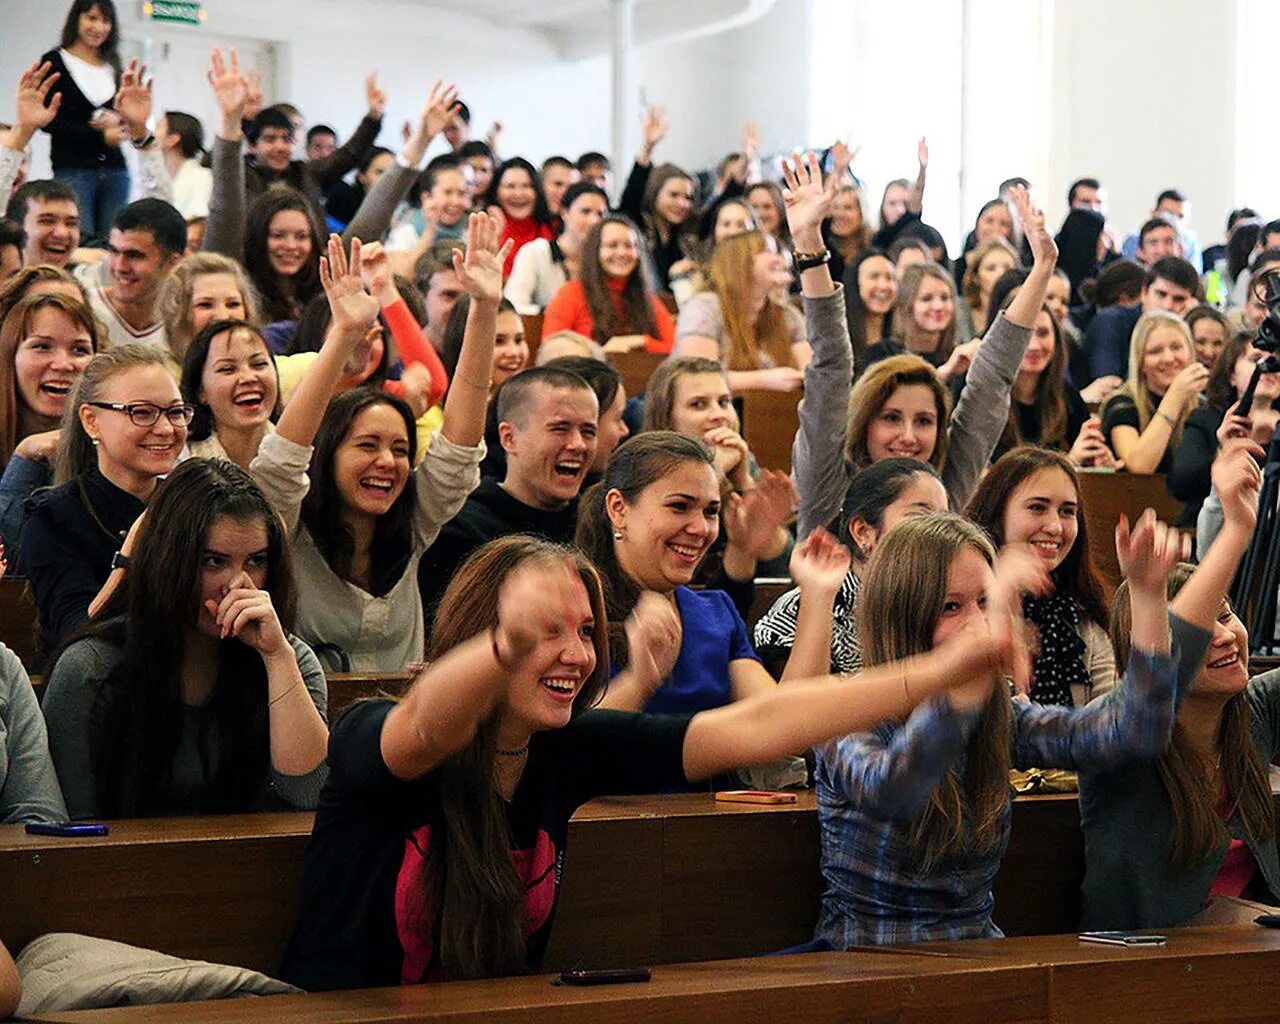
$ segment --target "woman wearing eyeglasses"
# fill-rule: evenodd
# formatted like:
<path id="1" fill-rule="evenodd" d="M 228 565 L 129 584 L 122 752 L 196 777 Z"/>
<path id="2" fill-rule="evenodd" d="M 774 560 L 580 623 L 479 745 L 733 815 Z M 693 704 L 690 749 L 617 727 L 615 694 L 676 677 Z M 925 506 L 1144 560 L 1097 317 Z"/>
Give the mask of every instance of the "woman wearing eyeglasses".
<path id="1" fill-rule="evenodd" d="M 81 375 L 64 412 L 53 487 L 32 510 L 22 534 L 20 570 L 29 577 L 39 613 L 41 654 L 46 656 L 89 617 L 90 606 L 111 573 L 113 561 L 161 478 L 173 470 L 183 449 L 194 409 L 183 402 L 177 383 L 177 366 L 166 352 L 131 343 L 95 355 Z"/>

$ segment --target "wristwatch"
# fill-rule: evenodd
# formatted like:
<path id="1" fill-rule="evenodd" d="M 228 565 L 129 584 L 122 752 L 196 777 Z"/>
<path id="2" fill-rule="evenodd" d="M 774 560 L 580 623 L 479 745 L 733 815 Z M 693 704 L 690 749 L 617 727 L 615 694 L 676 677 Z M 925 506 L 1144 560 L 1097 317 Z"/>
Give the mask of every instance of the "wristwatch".
<path id="1" fill-rule="evenodd" d="M 829 263 L 831 256 L 830 249 L 824 248 L 820 252 L 812 253 L 794 252 L 795 267 L 798 273 Z"/>
<path id="2" fill-rule="evenodd" d="M 118 569 L 123 570 L 128 569 L 130 558 L 122 552 L 117 550 L 113 555 L 110 564 L 112 570 Z"/>

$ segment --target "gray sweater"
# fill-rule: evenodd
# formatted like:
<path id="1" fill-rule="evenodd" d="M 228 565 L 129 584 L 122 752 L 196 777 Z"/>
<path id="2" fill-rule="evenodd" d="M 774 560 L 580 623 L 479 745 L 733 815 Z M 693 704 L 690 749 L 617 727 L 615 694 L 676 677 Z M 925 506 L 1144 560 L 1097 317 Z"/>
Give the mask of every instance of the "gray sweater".
<path id="1" fill-rule="evenodd" d="M 0 821 L 7 824 L 34 822 L 66 821 L 67 813 L 50 754 L 44 720 L 31 683 L 17 656 L 0 643 Z"/>
<path id="2" fill-rule="evenodd" d="M 1085 839 L 1086 875 L 1083 887 L 1083 929 L 1144 929 L 1173 927 L 1184 923 L 1202 909 L 1228 849 L 1226 839 L 1210 859 L 1186 871 L 1172 866 L 1168 853 L 1173 832 L 1173 812 L 1155 762 L 1145 762 L 1110 772 L 1080 772 L 1079 800 Z M 1280 753 L 1280 669 L 1255 677 L 1248 685 L 1247 698 L 1255 747 L 1265 765 Z M 1238 813 L 1226 825 L 1231 839 L 1244 839 L 1272 895 L 1280 898 L 1280 867 L 1275 836 L 1258 844 L 1247 837 Z"/>
<path id="3" fill-rule="evenodd" d="M 91 755 L 90 720 L 100 687 L 122 658 L 123 650 L 102 639 L 92 638 L 72 643 L 58 660 L 51 675 L 42 705 L 49 732 L 49 746 L 71 817 L 77 819 L 102 816 Z M 218 750 L 216 723 L 207 707 L 184 707 L 183 731 L 172 765 L 171 789 L 175 803 L 171 813 L 200 813 L 199 795 L 217 772 Z M 321 763 L 316 769 L 302 776 L 289 776 L 272 769 L 263 781 L 261 801 L 243 811 L 287 808 L 313 809 L 317 804 L 319 792 L 327 778 L 327 763 Z M 306 687 L 323 719 L 327 714 L 327 683 L 315 655 L 301 639 L 290 637 Z"/>
<path id="4" fill-rule="evenodd" d="M 806 330 L 813 356 L 805 372 L 805 396 L 799 410 L 800 426 L 793 445 L 793 477 L 800 496 L 798 538 L 803 538 L 817 526 L 825 526 L 839 515 L 849 483 L 856 471 L 845 456 L 849 399 L 852 386 L 853 360 L 842 286 L 837 284 L 832 296 L 804 299 Z M 1002 312 L 988 331 L 967 375 L 966 382 L 947 427 L 950 446 L 941 475 L 953 510 L 962 511 L 976 487 L 1007 422 L 1011 388 L 1030 337 L 1030 329 L 1012 324 Z"/>

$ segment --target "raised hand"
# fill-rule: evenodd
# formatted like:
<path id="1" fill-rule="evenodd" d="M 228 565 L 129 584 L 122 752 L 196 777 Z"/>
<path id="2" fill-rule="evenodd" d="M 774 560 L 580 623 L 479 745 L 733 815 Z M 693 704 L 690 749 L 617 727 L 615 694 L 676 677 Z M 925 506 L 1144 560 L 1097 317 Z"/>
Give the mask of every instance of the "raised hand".
<path id="1" fill-rule="evenodd" d="M 441 79 L 437 79 L 433 84 L 422 112 L 420 121 L 422 130 L 428 139 L 433 138 L 449 124 L 457 112 L 458 90 L 454 84 L 444 85 Z"/>
<path id="2" fill-rule="evenodd" d="M 400 379 L 402 390 L 401 396 L 413 411 L 415 420 L 419 418 L 429 409 L 428 397 L 433 383 L 430 371 L 424 364 L 415 362 L 407 365 L 403 368 Z"/>
<path id="3" fill-rule="evenodd" d="M 511 238 L 499 247 L 501 239 L 501 227 L 492 215 L 485 213 L 472 213 L 469 219 L 465 254 L 455 251 L 453 255 L 453 266 L 460 283 L 474 301 L 496 304 L 501 300 L 504 263 L 513 245 Z"/>
<path id="4" fill-rule="evenodd" d="M 999 552 L 994 569 L 994 582 L 989 595 L 987 619 L 994 634 L 1002 638 L 1007 646 L 1006 668 L 1012 677 L 1016 691 L 1024 695 L 1030 693 L 1032 682 L 1032 655 L 1027 643 L 1028 631 L 1023 618 L 1022 601 L 1024 595 L 1042 596 L 1052 591 L 1052 581 L 1042 560 L 1025 545 L 1007 545 Z"/>
<path id="5" fill-rule="evenodd" d="M 498 602 L 498 621 L 492 634 L 499 663 L 505 667 L 514 667 L 528 655 L 543 637 L 590 619 L 592 606 L 580 575 L 571 559 L 566 558 L 536 558 L 528 560 L 514 570 L 501 585 Z"/>
<path id="6" fill-rule="evenodd" d="M 671 602 L 651 592 L 644 592 L 624 625 L 628 643 L 629 667 L 646 699 L 654 694 L 670 675 L 680 652 L 682 639 L 682 628 L 680 620 Z"/>
<path id="7" fill-rule="evenodd" d="M 61 77 L 60 72 L 52 72 L 52 63 L 46 61 L 42 64 L 33 64 L 20 75 L 16 91 L 16 109 L 15 126 L 27 130 L 28 137 L 52 123 L 61 106 L 63 95 L 59 92 L 49 99 L 50 89 Z M 25 140 L 22 145 L 14 147 L 20 149 L 25 146 Z"/>
<path id="8" fill-rule="evenodd" d="M 219 603 L 209 599 L 204 604 L 214 617 L 223 639 L 238 638 L 265 658 L 282 653 L 290 648 L 268 591 L 256 589 L 247 574 L 242 572 Z"/>
<path id="9" fill-rule="evenodd" d="M 789 571 L 792 579 L 800 588 L 803 594 L 834 595 L 843 584 L 850 570 L 851 558 L 849 550 L 824 529 L 818 527 L 793 549 L 789 565 Z"/>
<path id="10" fill-rule="evenodd" d="M 833 161 L 833 175 L 836 180 L 837 185 L 843 184 L 845 176 L 848 172 L 856 155 L 860 151 L 860 147 L 851 148 L 844 142 L 838 139 L 831 148 L 831 153 Z"/>
<path id="11" fill-rule="evenodd" d="M 346 336 L 362 338 L 376 321 L 380 308 L 378 300 L 367 291 L 362 280 L 362 246 L 358 239 L 352 240 L 350 264 L 344 251 L 340 236 L 331 233 L 328 244 L 328 256 L 320 258 L 320 279 L 329 302 L 333 328 Z"/>
<path id="12" fill-rule="evenodd" d="M 385 306 L 397 298 L 389 256 L 380 242 L 371 242 L 363 244 L 360 254 L 360 275 L 366 289 Z"/>
<path id="13" fill-rule="evenodd" d="M 1225 522 L 1252 531 L 1256 525 L 1261 475 L 1256 459 L 1264 457 L 1264 449 L 1250 438 L 1231 438 L 1220 449 L 1211 468 L 1211 478 L 1222 504 Z"/>
<path id="14" fill-rule="evenodd" d="M 1033 256 L 1036 266 L 1055 266 L 1058 255 L 1056 243 L 1047 228 L 1043 211 L 1032 204 L 1029 192 L 1025 187 L 1019 185 L 1012 188 L 1009 193 L 1016 209 Z"/>
<path id="15" fill-rule="evenodd" d="M 777 547 L 778 531 L 790 520 L 799 498 L 787 474 L 772 470 L 763 470 L 755 488 L 743 495 L 732 494 L 721 513 L 728 542 L 756 560 L 769 554 Z"/>
<path id="16" fill-rule="evenodd" d="M 220 49 L 215 47 L 212 51 L 207 78 L 223 115 L 224 127 L 234 123 L 237 128 L 248 112 L 247 107 L 250 97 L 250 84 L 240 69 L 237 52 L 233 47 L 229 51 L 229 57 L 225 60 Z"/>
<path id="17" fill-rule="evenodd" d="M 1147 508 L 1131 529 L 1127 516 L 1122 513 L 1117 523 L 1115 532 L 1116 554 L 1121 571 L 1132 590 L 1164 595 L 1168 575 L 1175 565 L 1190 554 L 1190 539 L 1182 537 L 1175 528 L 1159 521 L 1154 510 Z"/>
<path id="18" fill-rule="evenodd" d="M 368 107 L 368 116 L 372 119 L 381 120 L 384 115 L 388 97 L 386 92 L 378 87 L 376 71 L 367 76 L 365 82 L 365 90 Z"/>
<path id="19" fill-rule="evenodd" d="M 927 170 L 929 159 L 929 149 L 926 136 L 919 139 L 917 149 L 918 159 L 918 163 L 921 170 Z"/>
<path id="20" fill-rule="evenodd" d="M 666 116 L 665 107 L 657 106 L 648 106 L 645 111 L 643 123 L 643 142 L 641 153 L 644 159 L 640 162 L 647 162 L 653 150 L 665 137 L 670 127 Z"/>
<path id="21" fill-rule="evenodd" d="M 243 113 L 244 118 L 255 119 L 265 106 L 265 100 L 262 88 L 262 73 L 256 69 L 252 69 L 247 73 L 246 78 L 248 93 L 248 97 Z"/>
<path id="22" fill-rule="evenodd" d="M 500 144 L 504 126 L 501 121 L 495 120 L 491 124 L 486 134 L 486 142 L 495 156 L 500 152 Z"/>
<path id="23" fill-rule="evenodd" d="M 151 116 L 153 104 L 152 87 L 153 81 L 146 78 L 147 68 L 132 58 L 122 74 L 120 88 L 113 101 L 113 107 L 123 120 L 131 139 L 140 140 L 146 133 L 146 125 Z"/>
<path id="24" fill-rule="evenodd" d="M 820 225 L 830 212 L 838 186 L 838 174 L 831 175 L 824 184 L 818 157 L 811 151 L 806 158 L 797 157 L 793 162 L 783 158 L 782 169 L 785 184 L 784 199 L 788 224 L 798 251 L 814 252 L 822 247 Z"/>

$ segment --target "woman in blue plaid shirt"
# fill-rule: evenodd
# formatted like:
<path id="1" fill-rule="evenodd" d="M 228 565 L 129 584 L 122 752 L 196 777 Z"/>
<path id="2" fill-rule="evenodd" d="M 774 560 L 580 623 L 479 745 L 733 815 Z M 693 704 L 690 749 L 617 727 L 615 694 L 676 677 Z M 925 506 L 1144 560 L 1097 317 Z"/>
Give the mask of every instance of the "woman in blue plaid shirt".
<path id="1" fill-rule="evenodd" d="M 823 844 L 822 868 L 827 885 L 816 940 L 836 947 L 1001 936 L 992 919 L 991 884 L 1008 841 L 1011 815 L 1008 769 L 1036 765 L 1073 769 L 1109 767 L 1158 756 L 1169 743 L 1177 693 L 1183 690 L 1204 657 L 1211 631 L 1249 531 L 1233 531 L 1230 545 L 1215 544 L 1186 587 L 1167 605 L 1164 585 L 1181 549 L 1178 536 L 1147 511 L 1131 532 L 1124 519 L 1116 528 L 1117 552 L 1132 594 L 1133 630 L 1125 682 L 1105 698 L 1082 709 L 1037 705 L 1011 697 L 993 677 L 921 704 L 903 719 L 817 747 L 816 773 Z M 893 529 L 876 550 L 865 577 L 858 613 L 865 665 L 874 666 L 925 652 L 955 633 L 978 625 L 989 610 L 1019 616 L 1022 593 L 1043 593 L 1047 576 L 1032 554 L 1008 549 L 998 558 L 982 530 L 956 515 L 942 514 L 913 518 Z M 1238 509 L 1256 501 L 1259 471 L 1239 445 L 1214 464 L 1214 479 L 1239 497 Z M 1024 693 L 1029 682 L 1025 672 L 1015 681 Z"/>

